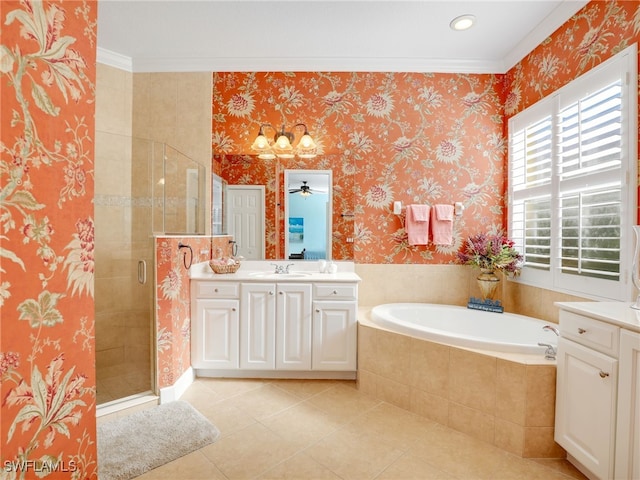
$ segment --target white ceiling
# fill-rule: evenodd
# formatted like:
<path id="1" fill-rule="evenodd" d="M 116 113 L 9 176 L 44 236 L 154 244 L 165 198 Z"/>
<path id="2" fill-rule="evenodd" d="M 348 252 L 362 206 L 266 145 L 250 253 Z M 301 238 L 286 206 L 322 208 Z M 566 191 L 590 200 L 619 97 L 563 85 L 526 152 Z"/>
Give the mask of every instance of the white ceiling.
<path id="1" fill-rule="evenodd" d="M 187 71 L 359 71 L 504 73 L 588 2 L 584 0 L 518 0 L 484 1 L 479 0 L 357 1 L 292 0 L 288 1 L 148 0 L 100 0 L 98 4 L 98 61 L 134 72 Z M 455 16 L 471 13 L 478 18 L 473 29 L 461 32 L 450 30 L 449 23 Z"/>

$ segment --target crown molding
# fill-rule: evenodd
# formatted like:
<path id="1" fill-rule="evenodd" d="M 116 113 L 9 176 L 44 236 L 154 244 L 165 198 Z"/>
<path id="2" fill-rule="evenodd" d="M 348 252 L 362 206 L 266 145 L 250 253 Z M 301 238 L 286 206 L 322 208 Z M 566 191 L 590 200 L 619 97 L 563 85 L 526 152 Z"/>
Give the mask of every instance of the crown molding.
<path id="1" fill-rule="evenodd" d="M 504 59 L 504 64 L 506 68 L 500 73 L 504 73 L 512 68 L 559 28 L 568 21 L 581 9 L 590 2 L 588 0 L 565 0 L 555 9 L 533 30 L 506 55 Z"/>
<path id="2" fill-rule="evenodd" d="M 337 72 L 402 72 L 431 73 L 494 73 L 504 71 L 503 61 L 493 62 L 484 62 L 475 60 L 451 61 L 445 59 L 387 58 L 350 58 L 346 57 L 336 58 L 312 58 L 308 57 L 300 58 L 265 57 L 243 58 L 216 57 L 210 58 L 173 58 L 133 59 L 105 51 L 104 55 L 98 55 L 98 62 L 135 73 L 170 72 L 271 72 L 279 71 L 292 72 L 326 71 Z"/>
<path id="3" fill-rule="evenodd" d="M 130 72 L 133 72 L 133 63 L 132 58 L 117 53 L 97 46 L 96 57 L 96 62 Z"/>

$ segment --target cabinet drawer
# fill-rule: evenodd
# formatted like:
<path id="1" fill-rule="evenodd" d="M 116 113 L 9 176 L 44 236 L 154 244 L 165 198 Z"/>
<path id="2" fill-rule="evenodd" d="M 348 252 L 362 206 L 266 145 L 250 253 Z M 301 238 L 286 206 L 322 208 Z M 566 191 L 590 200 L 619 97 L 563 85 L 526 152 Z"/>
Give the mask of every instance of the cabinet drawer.
<path id="1" fill-rule="evenodd" d="M 353 284 L 314 284 L 314 291 L 313 296 L 315 300 L 325 299 L 355 300 L 357 293 L 357 285 Z"/>
<path id="2" fill-rule="evenodd" d="M 578 343 L 592 348 L 601 352 L 617 358 L 619 350 L 619 327 L 612 325 L 587 317 L 570 312 L 561 310 L 560 315 L 560 330 L 562 336 L 573 340 Z"/>
<path id="3" fill-rule="evenodd" d="M 239 282 L 196 282 L 196 292 L 195 294 L 196 298 L 238 298 L 239 294 Z"/>

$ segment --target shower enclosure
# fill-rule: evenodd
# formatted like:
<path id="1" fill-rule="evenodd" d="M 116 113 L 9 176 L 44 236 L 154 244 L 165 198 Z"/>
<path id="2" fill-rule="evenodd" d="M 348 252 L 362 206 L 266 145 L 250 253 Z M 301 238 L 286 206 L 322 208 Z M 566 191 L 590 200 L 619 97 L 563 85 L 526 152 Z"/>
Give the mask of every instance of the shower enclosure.
<path id="1" fill-rule="evenodd" d="M 124 400 L 134 396 L 156 393 L 155 310 L 155 267 L 154 234 L 204 234 L 204 213 L 200 207 L 204 190 L 205 172 L 203 167 L 168 145 L 143 139 L 97 131 L 95 149 L 95 298 L 97 403 L 103 405 Z"/>

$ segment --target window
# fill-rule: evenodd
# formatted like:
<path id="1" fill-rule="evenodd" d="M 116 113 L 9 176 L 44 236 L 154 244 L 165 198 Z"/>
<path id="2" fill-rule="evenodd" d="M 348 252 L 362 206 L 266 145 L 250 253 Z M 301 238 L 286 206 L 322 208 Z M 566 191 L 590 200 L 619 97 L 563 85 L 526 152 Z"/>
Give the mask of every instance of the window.
<path id="1" fill-rule="evenodd" d="M 591 298 L 626 301 L 631 300 L 632 227 L 635 223 L 636 208 L 635 187 L 637 164 L 637 97 L 636 48 L 635 44 L 509 120 L 509 234 L 524 257 L 524 266 L 520 281 L 537 286 Z"/>

